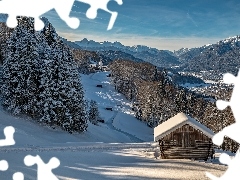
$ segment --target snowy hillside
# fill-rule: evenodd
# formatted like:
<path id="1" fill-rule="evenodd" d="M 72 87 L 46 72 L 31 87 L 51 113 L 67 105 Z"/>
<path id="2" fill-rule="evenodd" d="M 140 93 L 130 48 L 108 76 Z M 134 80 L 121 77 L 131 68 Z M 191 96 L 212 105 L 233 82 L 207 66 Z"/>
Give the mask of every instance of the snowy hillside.
<path id="1" fill-rule="evenodd" d="M 109 83 L 106 76 L 105 80 L 106 73 L 98 73 L 100 74 L 82 75 L 82 82 L 84 86 L 86 97 L 86 99 L 91 99 L 96 100 L 99 104 L 99 108 L 101 117 L 107 122 L 96 126 L 89 123 L 89 126 L 87 132 L 80 134 L 74 134 L 72 135 L 59 129 L 52 129 L 45 127 L 40 126 L 25 118 L 13 117 L 9 115 L 1 109 L 1 129 L 8 125 L 13 125 L 16 129 L 16 136 L 17 146 L 27 146 L 33 143 L 36 145 L 40 145 L 55 143 L 78 142 L 101 142 L 108 143 L 119 142 L 126 143 L 145 142 L 149 142 L 153 140 L 153 129 L 149 128 L 144 124 L 135 119 L 130 108 L 130 103 L 120 94 L 115 92 L 113 87 Z M 101 78 L 101 83 L 105 85 L 103 89 L 95 87 L 99 82 Z M 108 111 L 103 108 L 109 106 L 113 106 L 113 111 Z M 124 119 L 119 118 L 120 113 L 124 113 Z M 128 128 L 134 126 L 138 128 L 131 129 L 131 135 Z M 122 108 L 116 106 L 120 103 L 122 103 Z M 20 140 L 18 142 L 18 138 L 26 140 L 22 142 Z M 58 138 L 60 134 L 62 138 Z M 113 126 L 112 120 L 115 124 Z M 42 133 L 35 133 L 40 132 Z"/>
<path id="2" fill-rule="evenodd" d="M 94 100 L 98 102 L 101 117 L 106 121 L 106 124 L 102 124 L 98 129 L 105 128 L 113 130 L 118 134 L 122 135 L 126 139 L 125 142 L 148 142 L 153 140 L 153 129 L 150 128 L 135 118 L 134 117 L 133 111 L 131 111 L 131 103 L 127 101 L 123 95 L 115 91 L 113 86 L 111 85 L 108 77 L 106 72 L 99 72 L 99 73 L 87 75 L 81 75 L 87 101 L 88 100 Z M 107 107 L 112 107 L 113 111 L 104 110 Z M 95 86 L 99 84 L 103 85 L 103 89 Z M 122 138 L 117 139 L 118 140 L 123 142 Z"/>
<path id="3" fill-rule="evenodd" d="M 25 180 L 35 180 L 37 176 L 37 166 L 28 167 L 23 164 L 23 160 L 26 155 L 30 155 L 34 156 L 38 155 L 42 158 L 44 162 L 48 162 L 52 157 L 57 157 L 61 163 L 57 169 L 53 169 L 53 173 L 57 175 L 58 178 L 62 180 L 117 179 L 129 179 L 127 180 L 146 179 L 204 179 L 206 170 L 216 175 L 220 175 L 226 170 L 225 166 L 195 162 L 188 160 L 168 160 L 162 161 L 154 158 L 160 155 L 153 152 L 156 144 L 152 143 L 153 137 L 153 130 L 141 122 L 134 118 L 129 102 L 120 94 L 115 91 L 107 77 L 105 72 L 81 76 L 87 100 L 97 100 L 102 119 L 106 122 L 97 126 L 89 124 L 88 131 L 81 134 L 70 134 L 64 131 L 41 126 L 29 120 L 25 117 L 14 117 L 8 114 L 2 109 L 0 109 L 0 131 L 2 132 L 4 127 L 11 125 L 15 127 L 16 132 L 14 137 L 16 142 L 14 146 L 0 148 L 0 158 L 8 161 L 9 165 L 9 170 L 0 173 L 1 179 L 8 180 L 12 179 L 12 175 L 17 172 L 21 172 L 25 175 Z M 113 111 L 107 111 L 104 107 L 113 107 Z M 102 84 L 103 88 L 96 87 L 97 84 Z M 182 168 L 188 169 L 188 171 L 183 173 Z M 0 139 L 4 138 L 2 133 Z"/>

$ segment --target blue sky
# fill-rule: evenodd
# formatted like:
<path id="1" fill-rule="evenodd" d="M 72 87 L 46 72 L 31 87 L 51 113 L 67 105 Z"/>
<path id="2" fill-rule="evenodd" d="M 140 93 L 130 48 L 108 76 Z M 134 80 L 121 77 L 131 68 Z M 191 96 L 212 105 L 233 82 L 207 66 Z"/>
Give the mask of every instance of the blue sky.
<path id="1" fill-rule="evenodd" d="M 60 19 L 58 17 L 56 13 L 52 11 L 46 14 L 46 16 L 53 24 L 60 35 L 72 41 L 76 41 L 85 38 L 97 41 L 119 41 L 125 45 L 146 45 L 151 47 L 155 47 L 159 49 L 177 50 L 183 47 L 197 47 L 211 43 L 215 43 L 219 40 L 240 34 L 240 0 L 123 0 L 123 5 L 119 6 L 115 1 L 110 1 L 108 8 L 118 12 L 118 17 L 112 30 L 107 31 L 107 28 L 110 17 L 109 13 L 99 10 L 97 19 L 93 20 L 86 18 L 86 12 L 89 6 L 76 0 L 72 9 L 71 16 L 77 16 L 81 21 L 79 28 L 74 30 L 70 28 Z"/>

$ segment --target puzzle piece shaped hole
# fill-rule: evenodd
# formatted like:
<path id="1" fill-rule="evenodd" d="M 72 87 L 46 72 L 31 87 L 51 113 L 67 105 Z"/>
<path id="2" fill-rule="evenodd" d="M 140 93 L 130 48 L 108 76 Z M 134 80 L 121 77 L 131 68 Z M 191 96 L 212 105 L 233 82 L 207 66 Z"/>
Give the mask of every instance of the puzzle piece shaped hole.
<path id="1" fill-rule="evenodd" d="M 24 180 L 24 175 L 20 172 L 16 172 L 18 173 L 14 173 L 13 176 L 13 180 Z"/>
<path id="2" fill-rule="evenodd" d="M 107 7 L 110 11 L 115 12 L 119 12 L 122 7 L 116 2 L 116 1 L 112 0 L 108 2 L 110 3 L 107 4 Z"/>
<path id="3" fill-rule="evenodd" d="M 3 160 L 1 160 L 0 163 L 0 171 L 4 171 L 8 170 L 9 166 L 7 161 Z"/>
<path id="4" fill-rule="evenodd" d="M 38 180 L 46 180 L 44 179 L 58 180 L 58 178 L 52 173 L 52 169 L 56 169 L 60 164 L 60 161 L 55 157 L 51 158 L 48 163 L 44 163 L 40 156 L 33 156 L 29 155 L 24 158 L 24 162 L 26 166 L 34 166 L 32 165 L 37 164 L 38 168 Z"/>
<path id="5" fill-rule="evenodd" d="M 5 139 L 0 139 L 0 147 L 5 146 L 10 146 L 15 144 L 14 136 L 15 130 L 12 126 L 8 126 L 6 127 L 5 127 L 3 132 L 5 137 Z"/>

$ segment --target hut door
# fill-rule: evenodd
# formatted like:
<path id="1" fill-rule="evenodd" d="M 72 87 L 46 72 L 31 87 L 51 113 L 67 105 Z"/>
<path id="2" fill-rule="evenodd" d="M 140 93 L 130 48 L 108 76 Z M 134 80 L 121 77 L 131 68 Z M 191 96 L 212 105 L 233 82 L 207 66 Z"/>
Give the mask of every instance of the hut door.
<path id="1" fill-rule="evenodd" d="M 189 147 L 190 146 L 190 142 L 189 131 L 186 132 L 185 141 L 185 147 Z"/>
<path id="2" fill-rule="evenodd" d="M 189 139 L 190 141 L 189 132 L 183 132 L 182 135 L 182 147 L 189 147 L 190 146 L 190 142 Z"/>
<path id="3" fill-rule="evenodd" d="M 183 130 L 182 133 L 182 147 L 190 147 L 191 145 L 191 137 L 190 136 L 191 134 L 189 130 L 189 125 L 185 125 L 182 129 Z"/>
<path id="4" fill-rule="evenodd" d="M 195 146 L 195 134 L 191 133 L 190 136 L 190 146 Z"/>
<path id="5" fill-rule="evenodd" d="M 186 147 L 185 144 L 186 140 L 185 142 L 185 132 L 182 132 L 182 147 Z"/>

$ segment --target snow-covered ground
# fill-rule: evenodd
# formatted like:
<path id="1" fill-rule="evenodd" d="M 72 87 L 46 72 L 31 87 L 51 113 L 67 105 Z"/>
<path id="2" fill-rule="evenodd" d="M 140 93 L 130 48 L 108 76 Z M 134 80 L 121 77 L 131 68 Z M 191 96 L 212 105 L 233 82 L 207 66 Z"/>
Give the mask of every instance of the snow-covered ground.
<path id="1" fill-rule="evenodd" d="M 12 179 L 12 175 L 17 172 L 22 172 L 25 176 L 25 180 L 37 180 L 37 166 L 28 167 L 24 165 L 23 160 L 26 155 L 30 155 L 34 156 L 39 155 L 46 164 L 52 157 L 57 157 L 61 163 L 59 167 L 52 172 L 60 179 L 65 180 L 126 179 L 133 180 L 144 179 L 206 179 L 205 172 L 207 171 L 215 175 L 220 176 L 226 170 L 226 166 L 216 164 L 185 160 L 164 160 L 156 159 L 159 155 L 157 152 L 156 143 L 153 143 L 153 129 L 149 128 L 146 124 L 135 119 L 129 103 L 121 94 L 117 93 L 111 85 L 104 71 L 96 74 L 82 75 L 82 82 L 85 90 L 86 98 L 96 100 L 98 103 L 101 116 L 105 123 L 101 123 L 97 126 L 90 124 L 87 132 L 79 134 L 72 134 L 59 130 L 41 126 L 24 117 L 13 117 L 0 109 L 0 132 L 3 132 L 4 127 L 11 125 L 15 127 L 16 131 L 14 138 L 17 143 L 13 146 L 0 148 L 0 160 L 7 160 L 9 164 L 9 170 L 2 172 L 0 170 L 0 179 L 7 180 Z M 113 111 L 108 111 L 104 109 L 109 106 L 113 107 Z M 103 88 L 96 87 L 97 84 L 102 84 Z M 0 133 L 0 139 L 4 138 L 3 133 Z"/>
<path id="2" fill-rule="evenodd" d="M 190 89 L 193 88 L 203 87 L 207 87 L 211 85 L 210 84 L 206 84 L 200 83 L 202 84 L 198 84 L 194 83 L 196 84 L 186 83 L 184 84 L 180 84 L 180 86 Z"/>
<path id="3" fill-rule="evenodd" d="M 98 102 L 99 110 L 102 118 L 106 121 L 106 125 L 102 124 L 100 128 L 107 127 L 123 134 L 124 134 L 135 142 L 138 141 L 142 142 L 146 142 L 153 141 L 153 129 L 145 125 L 145 123 L 138 120 L 134 117 L 134 113 L 131 109 L 131 103 L 121 94 L 116 92 L 114 88 L 110 83 L 110 79 L 107 76 L 107 72 L 100 72 L 95 74 L 87 75 L 82 75 L 82 82 L 84 86 L 86 98 L 89 100 L 94 100 Z M 107 107 L 112 107 L 113 111 L 104 110 Z M 102 89 L 95 86 L 99 84 L 103 85 Z M 134 136 L 140 139 L 134 139 L 130 134 Z"/>

